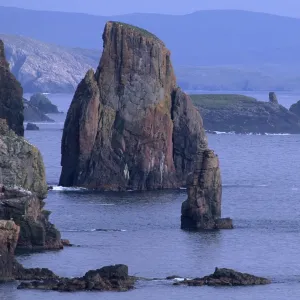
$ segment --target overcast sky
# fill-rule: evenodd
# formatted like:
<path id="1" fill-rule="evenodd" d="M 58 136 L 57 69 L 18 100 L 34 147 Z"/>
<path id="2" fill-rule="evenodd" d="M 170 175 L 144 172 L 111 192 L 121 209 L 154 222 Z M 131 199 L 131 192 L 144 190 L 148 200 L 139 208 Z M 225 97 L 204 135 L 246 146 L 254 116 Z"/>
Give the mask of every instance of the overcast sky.
<path id="1" fill-rule="evenodd" d="M 300 17 L 300 0 L 0 0 L 0 5 L 5 6 L 13 6 L 25 8 L 44 10 L 51 10 L 79 12 L 101 15 L 112 15 L 139 12 L 144 12 L 170 14 L 184 14 L 193 12 L 198 10 L 209 9 L 239 9 L 263 12 L 287 16 Z"/>

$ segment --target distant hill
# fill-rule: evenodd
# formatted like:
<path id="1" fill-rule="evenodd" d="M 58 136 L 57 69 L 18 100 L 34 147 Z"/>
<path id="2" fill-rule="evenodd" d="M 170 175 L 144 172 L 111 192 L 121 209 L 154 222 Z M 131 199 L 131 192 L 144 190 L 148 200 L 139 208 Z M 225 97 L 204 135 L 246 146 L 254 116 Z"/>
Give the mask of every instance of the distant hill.
<path id="1" fill-rule="evenodd" d="M 139 26 L 148 30 L 161 38 L 172 52 L 172 58 L 179 84 L 186 90 L 237 90 L 241 91 L 264 90 L 300 90 L 300 41 L 297 37 L 300 30 L 300 19 L 291 18 L 259 13 L 229 10 L 203 11 L 181 16 L 150 14 L 132 14 L 110 17 L 96 16 L 74 13 L 34 11 L 16 8 L 0 7 L 0 24 L 1 32 L 7 36 L 3 37 L 6 44 L 7 54 L 14 72 L 22 83 L 26 91 L 47 91 L 56 92 L 73 90 L 88 68 L 95 67 L 98 63 L 102 48 L 102 34 L 105 23 L 109 20 L 117 20 Z M 27 52 L 23 69 L 19 68 L 23 58 L 18 54 L 23 51 Z M 20 35 L 34 39 L 40 41 L 33 41 L 26 38 L 20 38 Z M 39 72 L 42 66 L 43 79 Z M 10 37 L 6 35 L 19 35 L 19 37 Z M 37 53 L 36 48 L 42 50 Z M 43 51 L 46 55 L 40 55 Z"/>
<path id="2" fill-rule="evenodd" d="M 252 12 L 229 10 L 203 11 L 181 16 L 150 14 L 132 14 L 110 17 L 96 16 L 73 13 L 34 11 L 16 8 L 0 7 L 0 31 L 6 34 L 23 35 L 46 42 L 69 47 L 76 47 L 92 49 L 101 49 L 102 43 L 101 35 L 105 23 L 109 20 L 116 20 L 142 27 L 152 32 L 162 39 L 171 50 L 175 65 L 181 65 L 202 66 L 206 65 L 259 64 L 263 63 L 274 64 L 282 63 L 286 64 L 295 63 L 300 63 L 300 41 L 297 37 L 300 30 L 300 19 L 291 18 Z"/>
<path id="3" fill-rule="evenodd" d="M 0 34 L 0 38 L 5 42 L 5 53 L 11 69 L 14 74 L 21 83 L 25 92 L 73 92 L 82 78 L 83 78 L 88 69 L 92 68 L 96 68 L 99 62 L 100 50 L 96 51 L 76 48 L 77 49 L 67 48 L 45 43 L 28 38 L 17 36 L 12 36 Z"/>

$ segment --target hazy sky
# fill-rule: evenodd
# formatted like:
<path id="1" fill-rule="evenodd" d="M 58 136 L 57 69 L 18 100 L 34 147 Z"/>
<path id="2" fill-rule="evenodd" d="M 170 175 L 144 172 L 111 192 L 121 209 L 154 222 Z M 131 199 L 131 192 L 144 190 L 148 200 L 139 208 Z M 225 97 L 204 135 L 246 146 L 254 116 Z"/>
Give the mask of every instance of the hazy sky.
<path id="1" fill-rule="evenodd" d="M 0 0 L 0 5 L 9 6 L 15 6 L 25 8 L 44 10 L 51 10 L 68 11 L 88 13 L 100 15 L 112 15 L 139 12 L 145 12 L 171 14 L 184 14 L 205 9 L 239 9 L 264 12 L 281 15 L 297 17 L 300 17 L 300 0 Z"/>

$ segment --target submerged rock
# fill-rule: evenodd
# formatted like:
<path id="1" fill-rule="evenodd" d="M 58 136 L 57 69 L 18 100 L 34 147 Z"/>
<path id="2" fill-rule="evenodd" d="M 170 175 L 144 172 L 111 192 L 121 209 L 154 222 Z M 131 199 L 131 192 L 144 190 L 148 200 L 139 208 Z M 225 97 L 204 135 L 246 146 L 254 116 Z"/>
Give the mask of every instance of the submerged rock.
<path id="1" fill-rule="evenodd" d="M 32 123 L 27 123 L 26 128 L 26 130 L 32 131 L 36 131 L 40 129 L 39 128 L 36 124 Z"/>
<path id="2" fill-rule="evenodd" d="M 197 161 L 195 173 L 191 174 L 188 180 L 188 186 L 187 190 L 188 194 L 188 199 L 182 204 L 181 219 L 181 229 L 229 229 L 233 228 L 232 221 L 231 219 L 220 219 L 221 215 L 221 209 L 222 187 L 221 176 L 218 157 L 210 150 L 204 151 L 203 160 Z"/>
<path id="3" fill-rule="evenodd" d="M 208 276 L 201 278 L 197 278 L 189 280 L 185 279 L 185 280 L 174 283 L 174 285 L 202 286 L 204 285 L 213 286 L 242 286 L 261 285 L 271 284 L 271 280 L 261 277 L 259 277 L 245 273 L 241 273 L 231 269 L 221 268 L 216 268 L 214 273 Z"/>
<path id="4" fill-rule="evenodd" d="M 62 140 L 62 171 L 59 184 L 63 186 L 78 186 L 102 190 L 146 190 L 181 187 L 186 184 L 187 175 L 194 170 L 194 161 L 201 158 L 207 147 L 207 142 L 201 117 L 191 102 L 190 98 L 177 87 L 175 76 L 170 57 L 170 52 L 158 38 L 145 30 L 126 24 L 115 22 L 108 22 L 103 33 L 104 49 L 99 66 L 95 74 L 92 70 L 88 71 L 78 87 L 67 115 Z"/>
<path id="5" fill-rule="evenodd" d="M 0 220 L 0 281 L 14 280 L 13 268 L 15 260 L 14 259 L 14 252 L 17 244 L 19 232 L 20 228 L 12 221 Z"/>
<path id="6" fill-rule="evenodd" d="M 27 282 L 23 282 L 19 285 L 18 289 L 31 289 L 52 290 L 64 292 L 86 291 L 84 290 L 93 291 L 126 291 L 130 290 L 134 288 L 135 278 L 128 275 L 128 267 L 125 265 L 116 265 L 112 266 L 108 266 L 97 270 L 93 270 L 86 273 L 83 277 L 77 278 L 60 278 L 50 279 L 39 281 Z"/>

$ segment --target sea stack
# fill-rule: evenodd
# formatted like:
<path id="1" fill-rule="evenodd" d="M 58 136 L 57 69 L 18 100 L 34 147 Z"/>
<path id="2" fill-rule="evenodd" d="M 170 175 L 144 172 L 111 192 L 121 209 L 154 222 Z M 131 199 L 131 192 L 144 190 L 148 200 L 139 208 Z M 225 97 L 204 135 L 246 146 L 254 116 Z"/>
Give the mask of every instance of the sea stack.
<path id="1" fill-rule="evenodd" d="M 211 150 L 206 150 L 203 156 L 203 160 L 197 161 L 195 172 L 188 177 L 188 199 L 182 204 L 181 227 L 183 229 L 233 229 L 232 220 L 228 218 L 221 220 L 221 209 L 222 187 L 221 176 L 218 156 Z"/>
<path id="2" fill-rule="evenodd" d="M 104 47 L 100 63 L 95 74 L 91 69 L 87 74 L 78 87 L 68 112 L 64 127 L 61 150 L 62 152 L 60 186 L 77 186 L 101 190 L 111 190 L 115 191 L 131 189 L 136 190 L 149 190 L 169 188 L 175 188 L 186 185 L 187 174 L 194 171 L 195 161 L 202 160 L 203 153 L 207 148 L 207 141 L 201 116 L 192 103 L 190 98 L 177 86 L 169 51 L 161 40 L 147 31 L 130 25 L 117 22 L 107 22 L 103 35 Z"/>
<path id="3" fill-rule="evenodd" d="M 278 104 L 278 100 L 275 92 L 270 92 L 269 95 L 269 102 L 274 104 Z"/>

